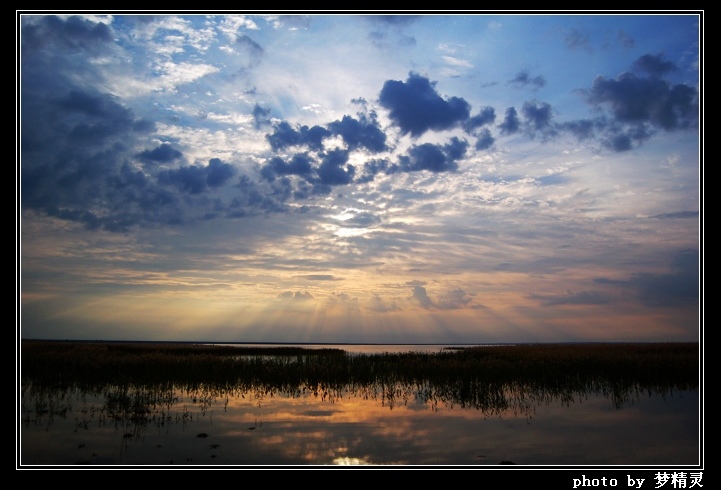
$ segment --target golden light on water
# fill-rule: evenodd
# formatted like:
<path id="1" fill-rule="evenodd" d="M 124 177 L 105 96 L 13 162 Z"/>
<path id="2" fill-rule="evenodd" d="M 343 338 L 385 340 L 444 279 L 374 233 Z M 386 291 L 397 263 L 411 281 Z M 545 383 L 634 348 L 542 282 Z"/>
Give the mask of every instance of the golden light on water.
<path id="1" fill-rule="evenodd" d="M 373 464 L 362 459 L 350 457 L 341 457 L 333 460 L 333 465 L 344 466 L 367 465 Z"/>

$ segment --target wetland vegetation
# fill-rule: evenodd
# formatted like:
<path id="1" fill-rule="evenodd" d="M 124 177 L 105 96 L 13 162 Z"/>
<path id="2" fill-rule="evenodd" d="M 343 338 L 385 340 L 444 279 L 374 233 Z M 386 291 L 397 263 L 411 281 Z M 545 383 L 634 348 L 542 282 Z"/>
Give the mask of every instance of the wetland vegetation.
<path id="1" fill-rule="evenodd" d="M 87 431 L 92 427 L 113 427 L 125 441 L 144 438 L 152 428 L 163 428 L 174 424 L 183 426 L 196 419 L 228 410 L 236 401 L 251 400 L 256 413 L 281 401 L 312 400 L 321 404 L 305 412 L 317 414 L 356 400 L 389 410 L 407 407 L 432 413 L 440 411 L 473 412 L 485 418 L 534 418 L 539 407 L 554 405 L 568 407 L 592 398 L 604 400 L 612 410 L 621 410 L 647 397 L 671 398 L 680 393 L 697 393 L 700 384 L 699 343 L 616 344 L 527 344 L 454 348 L 435 353 L 422 352 L 351 354 L 340 349 L 307 349 L 300 347 L 243 347 L 184 343 L 78 342 L 23 340 L 20 353 L 21 425 L 27 429 L 52 426 L 56 421 L 73 419 L 75 433 Z M 256 429 L 263 422 L 255 419 L 248 429 Z"/>

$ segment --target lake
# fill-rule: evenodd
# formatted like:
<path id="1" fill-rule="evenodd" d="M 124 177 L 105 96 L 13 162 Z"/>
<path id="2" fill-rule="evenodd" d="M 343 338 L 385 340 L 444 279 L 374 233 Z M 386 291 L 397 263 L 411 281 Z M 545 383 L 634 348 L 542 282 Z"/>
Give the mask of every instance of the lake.
<path id="1" fill-rule="evenodd" d="M 90 383 L 62 385 L 26 380 L 22 385 L 20 417 L 20 463 L 25 466 L 324 466 L 328 465 L 519 466 L 692 466 L 700 464 L 700 394 L 698 386 L 669 386 L 648 381 L 640 375 L 632 384 L 584 383 L 555 387 L 552 382 L 505 382 L 497 384 L 470 380 L 447 381 L 441 386 L 427 375 L 401 379 L 395 375 L 372 378 L 271 383 L 263 378 L 208 383 L 201 379 L 168 384 Z M 320 344 L 301 346 L 310 350 L 340 348 L 353 355 L 408 352 L 437 353 L 450 346 L 357 346 Z M 290 371 L 297 357 L 278 365 Z"/>

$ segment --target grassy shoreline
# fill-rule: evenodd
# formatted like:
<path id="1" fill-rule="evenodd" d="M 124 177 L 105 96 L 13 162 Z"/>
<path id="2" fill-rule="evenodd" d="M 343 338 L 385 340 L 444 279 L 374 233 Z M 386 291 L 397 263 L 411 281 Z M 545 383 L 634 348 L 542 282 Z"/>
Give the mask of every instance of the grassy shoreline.
<path id="1" fill-rule="evenodd" d="M 521 413 L 530 413 L 535 405 L 555 399 L 567 404 L 593 394 L 603 394 L 618 409 L 647 394 L 671 395 L 675 392 L 700 389 L 699 343 L 534 344 L 468 347 L 433 353 L 423 352 L 349 354 L 343 350 L 293 347 L 241 347 L 178 343 L 156 343 L 23 341 L 21 347 L 21 390 L 27 403 L 38 407 L 36 414 L 74 392 L 103 395 L 113 408 L 121 399 L 124 412 L 128 417 L 138 417 L 153 410 L 159 400 L 172 399 L 177 390 L 207 399 L 223 398 L 233 394 L 252 394 L 259 399 L 275 395 L 296 397 L 311 395 L 330 400 L 348 395 L 381 400 L 390 406 L 415 398 L 433 406 L 444 404 L 481 410 L 490 415 L 512 408 Z"/>
<path id="2" fill-rule="evenodd" d="M 157 380 L 205 379 L 209 381 L 226 380 L 244 376 L 283 378 L 290 380 L 302 380 L 309 377 L 331 380 L 370 380 L 384 375 L 408 379 L 438 379 L 462 376 L 498 381 L 602 378 L 619 379 L 632 378 L 637 380 L 660 379 L 673 383 L 698 383 L 700 370 L 699 361 L 699 343 L 634 343 L 532 344 L 466 347 L 434 353 L 409 352 L 401 353 L 350 354 L 340 349 L 326 348 L 236 346 L 181 343 L 44 341 L 24 340 L 21 344 L 21 372 L 23 376 L 46 379 L 57 377 L 82 379 Z"/>

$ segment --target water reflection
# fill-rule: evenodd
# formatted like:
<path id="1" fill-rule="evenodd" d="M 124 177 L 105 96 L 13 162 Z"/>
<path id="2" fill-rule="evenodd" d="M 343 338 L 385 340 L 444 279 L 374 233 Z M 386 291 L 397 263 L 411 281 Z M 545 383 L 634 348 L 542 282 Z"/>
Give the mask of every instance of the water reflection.
<path id="1" fill-rule="evenodd" d="M 508 460 L 521 464 L 696 464 L 698 454 L 698 392 L 690 390 L 657 394 L 635 393 L 622 410 L 605 393 L 591 392 L 571 398 L 523 392 L 518 386 L 484 393 L 490 396 L 465 399 L 437 393 L 428 386 L 397 385 L 372 388 L 294 393 L 259 390 L 222 390 L 209 387 L 107 387 L 104 391 L 89 392 L 76 389 L 38 390 L 30 384 L 24 391 L 22 406 L 22 463 L 47 465 L 102 464 L 157 465 L 192 464 L 243 465 L 410 464 L 496 464 Z"/>
<path id="2" fill-rule="evenodd" d="M 21 396 L 21 465 L 252 465 L 495 465 L 510 463 L 521 465 L 694 465 L 699 463 L 699 392 L 694 380 L 677 368 L 673 376 L 660 367 L 646 371 L 574 370 L 562 378 L 554 368 L 545 373 L 503 369 L 509 376 L 487 376 L 455 369 L 447 358 L 443 365 L 427 371 L 429 361 L 408 364 L 402 373 L 395 368 L 404 362 L 390 356 L 351 368 L 341 375 L 330 367 L 349 362 L 346 357 L 274 359 L 265 358 L 262 369 L 256 365 L 243 376 L 202 378 L 183 381 L 179 376 L 160 383 L 150 374 L 142 378 L 103 381 L 93 375 L 51 376 L 28 368 L 23 376 Z M 291 370 L 303 366 L 303 375 L 296 378 Z"/>

